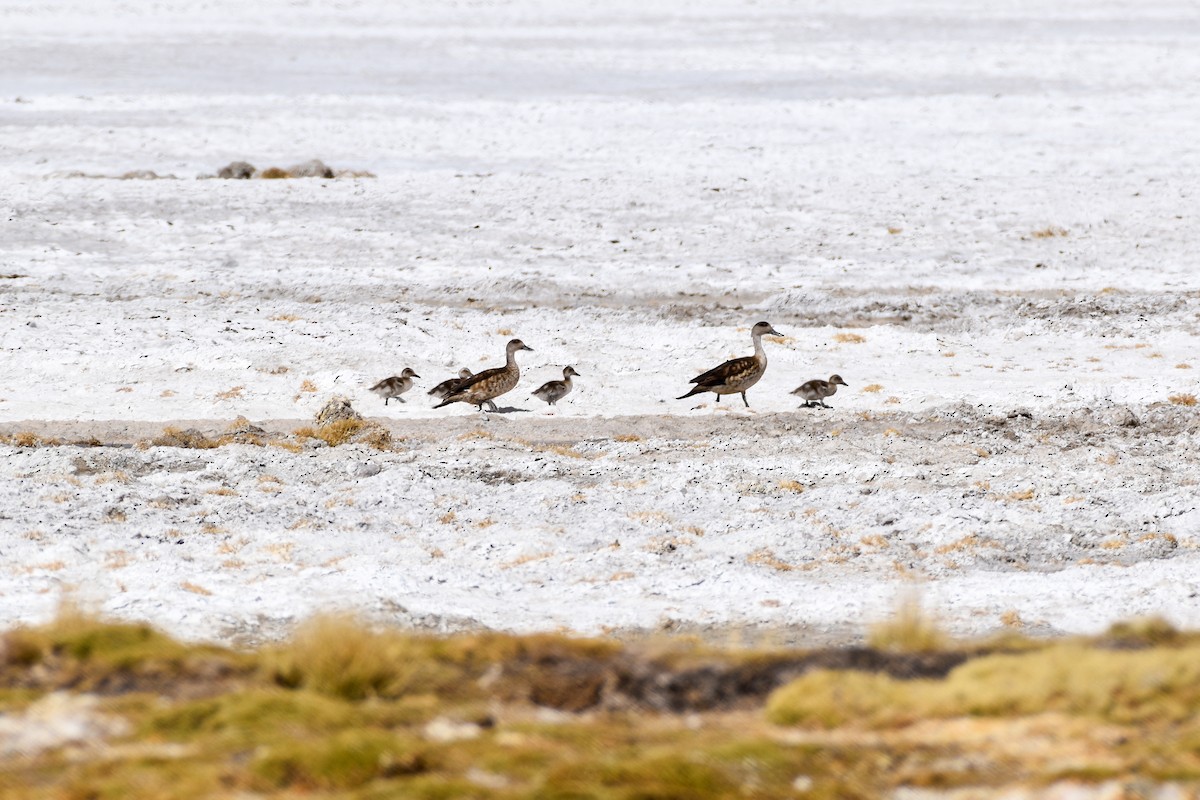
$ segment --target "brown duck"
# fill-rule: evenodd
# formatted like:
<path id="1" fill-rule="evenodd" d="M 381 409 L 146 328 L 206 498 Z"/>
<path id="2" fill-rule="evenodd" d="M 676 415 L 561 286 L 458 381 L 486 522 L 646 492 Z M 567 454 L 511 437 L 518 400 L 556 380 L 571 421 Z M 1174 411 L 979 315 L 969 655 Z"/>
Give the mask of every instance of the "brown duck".
<path id="1" fill-rule="evenodd" d="M 761 341 L 763 335 L 783 336 L 767 322 L 763 321 L 755 324 L 751 331 L 754 348 L 754 355 L 730 360 L 692 379 L 691 383 L 698 384 L 687 393 L 676 399 L 683 399 L 699 393 L 712 392 L 716 394 L 719 403 L 721 395 L 740 393 L 746 406 L 749 407 L 745 392 L 760 380 L 765 372 L 767 360 Z"/>
<path id="2" fill-rule="evenodd" d="M 518 383 L 520 374 L 514 353 L 523 350 L 533 351 L 519 339 L 511 339 L 506 346 L 506 366 L 485 370 L 457 383 L 443 401 L 434 408 L 439 408 L 457 402 L 463 402 L 475 405 L 482 411 L 484 403 L 488 404 L 491 410 L 495 410 L 495 405 L 491 400 L 512 390 Z"/>

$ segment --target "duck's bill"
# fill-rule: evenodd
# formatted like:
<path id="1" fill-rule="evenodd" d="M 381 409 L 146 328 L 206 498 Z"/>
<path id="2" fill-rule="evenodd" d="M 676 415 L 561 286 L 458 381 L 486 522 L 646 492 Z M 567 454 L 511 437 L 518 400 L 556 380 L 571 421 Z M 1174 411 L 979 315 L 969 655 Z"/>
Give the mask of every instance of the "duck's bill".
<path id="1" fill-rule="evenodd" d="M 524 350 L 531 351 L 535 350 L 527 345 L 523 345 L 522 348 Z"/>

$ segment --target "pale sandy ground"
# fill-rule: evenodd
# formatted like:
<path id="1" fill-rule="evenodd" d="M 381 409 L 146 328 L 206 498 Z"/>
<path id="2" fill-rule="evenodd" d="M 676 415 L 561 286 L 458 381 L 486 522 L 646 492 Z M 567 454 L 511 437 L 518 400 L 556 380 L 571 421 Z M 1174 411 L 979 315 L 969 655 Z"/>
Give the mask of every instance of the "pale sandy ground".
<path id="1" fill-rule="evenodd" d="M 1014 626 L 1038 633 L 1097 631 L 1113 619 L 1151 612 L 1196 625 L 1196 409 L 1171 402 L 1199 392 L 1200 283 L 1195 266 L 1200 17 L 1191 3 L 1133 2 L 591 3 L 213 3 L 9 3 L 0 8 L 0 173 L 8 212 L 0 216 L 0 429 L 125 446 L 3 449 L 0 518 L 0 623 L 45 618 L 67 592 L 117 616 L 150 619 L 188 637 L 271 637 L 310 612 L 342 607 L 421 626 L 595 631 L 695 627 L 825 641 L 853 639 L 913 590 L 956 632 L 976 635 Z M 205 451 L 134 447 L 173 423 L 219 431 L 238 415 L 287 432 L 338 393 L 406 438 L 397 452 L 233 446 Z M 384 409 L 365 387 L 407 365 L 423 375 L 419 392 L 458 369 L 496 365 L 511 334 L 530 343 L 522 386 L 486 424 L 467 408 L 432 410 L 422 396 Z M 748 349 L 748 326 L 765 317 L 790 338 L 767 346 L 772 366 L 752 395 L 753 412 L 675 399 L 695 373 Z M 196 181 L 232 159 L 284 166 L 313 157 L 378 176 L 361 180 Z M 791 388 L 837 370 L 850 382 L 828 411 L 796 413 Z M 524 394 L 568 363 L 585 376 L 553 416 Z M 169 180 L 100 179 L 151 168 Z"/>

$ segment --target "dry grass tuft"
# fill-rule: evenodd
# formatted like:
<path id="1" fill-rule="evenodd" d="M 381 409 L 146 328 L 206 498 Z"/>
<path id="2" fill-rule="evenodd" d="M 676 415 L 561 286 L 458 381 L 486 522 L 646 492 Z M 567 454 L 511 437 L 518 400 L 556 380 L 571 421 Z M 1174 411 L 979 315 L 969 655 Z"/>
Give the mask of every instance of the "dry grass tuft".
<path id="1" fill-rule="evenodd" d="M 1197 404 L 1197 399 L 1195 395 L 1190 393 L 1185 393 L 1183 394 L 1177 394 L 1169 396 L 1169 400 L 1173 405 L 1194 406 Z"/>
<path id="2" fill-rule="evenodd" d="M 394 443 L 390 432 L 381 424 L 360 418 L 355 418 L 335 420 L 315 427 L 302 427 L 295 430 L 294 435 L 302 440 L 306 438 L 322 441 L 331 447 L 347 444 L 366 444 L 376 449 L 385 451 L 393 449 Z"/>
<path id="3" fill-rule="evenodd" d="M 570 458 L 574 458 L 581 459 L 587 457 L 569 445 L 546 445 L 533 448 L 536 452 L 546 452 Z"/>
<path id="4" fill-rule="evenodd" d="M 245 386 L 236 386 L 218 393 L 214 396 L 218 400 L 226 400 L 242 398 L 245 390 Z"/>
<path id="5" fill-rule="evenodd" d="M 62 444 L 62 440 L 51 437 L 44 437 L 38 434 L 28 431 L 24 431 L 8 436 L 0 436 L 0 442 L 9 445 L 20 448 L 32 448 L 58 446 Z"/>
<path id="6" fill-rule="evenodd" d="M 1175 365 L 1175 369 L 1190 369 L 1193 367 L 1188 363 L 1182 362 Z"/>
<path id="7" fill-rule="evenodd" d="M 797 480 L 782 480 L 778 482 L 778 487 L 782 490 L 797 493 L 801 493 L 805 491 L 805 486 Z"/>
<path id="8" fill-rule="evenodd" d="M 768 567 L 779 572 L 788 572 L 796 569 L 793 565 L 778 558 L 773 551 L 768 548 L 760 548 L 747 556 L 746 560 L 749 564 Z"/>
<path id="9" fill-rule="evenodd" d="M 181 588 L 188 592 L 204 596 L 212 596 L 213 592 L 201 586 L 189 581 L 184 581 L 179 584 Z"/>
<path id="10" fill-rule="evenodd" d="M 1156 647 L 1176 644 L 1182 637 L 1181 632 L 1162 616 L 1147 616 L 1114 623 L 1105 634 L 1103 639 L 1125 647 Z"/>
<path id="11" fill-rule="evenodd" d="M 291 177 L 290 173 L 284 169 L 276 167 L 269 167 L 262 171 L 259 176 L 262 179 L 274 180 L 283 179 L 287 179 Z"/>
<path id="12" fill-rule="evenodd" d="M 626 443 L 637 442 L 644 440 L 640 436 L 633 434 L 621 434 L 614 437 L 614 441 Z"/>
<path id="13" fill-rule="evenodd" d="M 930 652 L 947 649 L 948 638 L 939 627 L 934 619 L 924 612 L 917 597 L 910 595 L 902 599 L 892 617 L 885 622 L 879 623 L 872 627 L 869 633 L 868 642 L 874 648 L 887 651 L 911 653 Z"/>
<path id="14" fill-rule="evenodd" d="M 212 449 L 220 446 L 221 441 L 209 437 L 196 429 L 188 429 L 184 430 L 173 426 L 166 426 L 160 435 L 154 438 L 150 442 L 152 446 L 185 448 L 192 449 Z"/>
<path id="15" fill-rule="evenodd" d="M 1034 238 L 1041 239 L 1059 237 L 1065 237 L 1069 235 L 1069 231 L 1065 228 L 1054 226 L 1049 226 L 1045 228 L 1033 231 L 1030 235 Z"/>
<path id="16" fill-rule="evenodd" d="M 308 379 L 304 379 L 301 384 L 299 390 L 302 393 L 314 393 L 318 390 L 316 384 L 312 381 Z"/>
<path id="17" fill-rule="evenodd" d="M 1200 702 L 1200 650 L 1198 646 L 1120 650 L 1065 643 L 1030 652 L 996 654 L 974 659 L 951 671 L 944 680 L 898 680 L 882 675 L 822 672 L 810 673 L 775 693 L 768 705 L 768 716 L 776 723 L 832 727 L 842 725 L 873 727 L 903 726 L 919 720 L 971 717 L 1025 717 L 1052 712 L 1128 725 L 1170 725 L 1193 719 L 1195 703 Z"/>
<path id="18" fill-rule="evenodd" d="M 840 343 L 852 343 L 856 344 L 865 342 L 866 338 L 860 334 L 844 332 L 834 334 L 833 339 Z"/>
<path id="19" fill-rule="evenodd" d="M 884 387 L 879 384 L 870 384 L 861 388 L 859 392 L 866 393 L 877 393 L 881 391 Z"/>

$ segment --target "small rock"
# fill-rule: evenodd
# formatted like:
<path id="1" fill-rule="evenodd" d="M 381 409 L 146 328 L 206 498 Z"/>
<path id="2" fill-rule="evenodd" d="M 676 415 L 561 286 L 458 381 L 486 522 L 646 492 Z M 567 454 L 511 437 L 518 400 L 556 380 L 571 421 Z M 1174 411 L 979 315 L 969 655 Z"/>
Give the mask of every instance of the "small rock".
<path id="1" fill-rule="evenodd" d="M 97 711 L 98 699 L 92 695 L 76 695 L 57 691 L 37 701 L 21 713 L 0 715 L 0 757 L 33 756 L 43 751 L 69 745 L 98 746 L 105 738 L 126 734 L 129 730 L 129 724 L 123 719 Z"/>
<path id="2" fill-rule="evenodd" d="M 1103 419 L 1110 426 L 1131 428 L 1139 426 L 1139 421 L 1130 408 L 1126 406 L 1118 406 L 1104 413 Z"/>
<path id="3" fill-rule="evenodd" d="M 334 171 L 319 159 L 314 159 L 289 167 L 287 171 L 288 175 L 293 178 L 334 178 Z"/>
<path id="4" fill-rule="evenodd" d="M 224 179 L 249 179 L 254 175 L 255 171 L 254 166 L 244 161 L 234 161 L 218 170 L 217 177 Z"/>
<path id="5" fill-rule="evenodd" d="M 458 722 L 442 717 L 438 717 L 427 724 L 424 729 L 424 737 L 431 741 L 442 743 L 474 739 L 480 735 L 481 729 L 478 724 L 467 722 Z"/>
<path id="6" fill-rule="evenodd" d="M 354 477 L 368 477 L 373 476 L 381 472 L 382 468 L 379 464 L 372 462 L 361 462 L 348 465 L 347 472 Z"/>
<path id="7" fill-rule="evenodd" d="M 813 779 L 806 775 L 799 775 L 793 780 L 792 785 L 793 790 L 799 792 L 809 792 L 813 787 Z"/>
<path id="8" fill-rule="evenodd" d="M 316 424 L 322 426 L 345 420 L 362 420 L 363 416 L 353 409 L 349 400 L 345 397 L 335 396 L 328 401 L 317 413 L 314 418 Z"/>
<path id="9" fill-rule="evenodd" d="M 158 180 L 166 176 L 160 176 L 152 170 L 135 170 L 126 172 L 119 176 L 121 180 Z"/>

